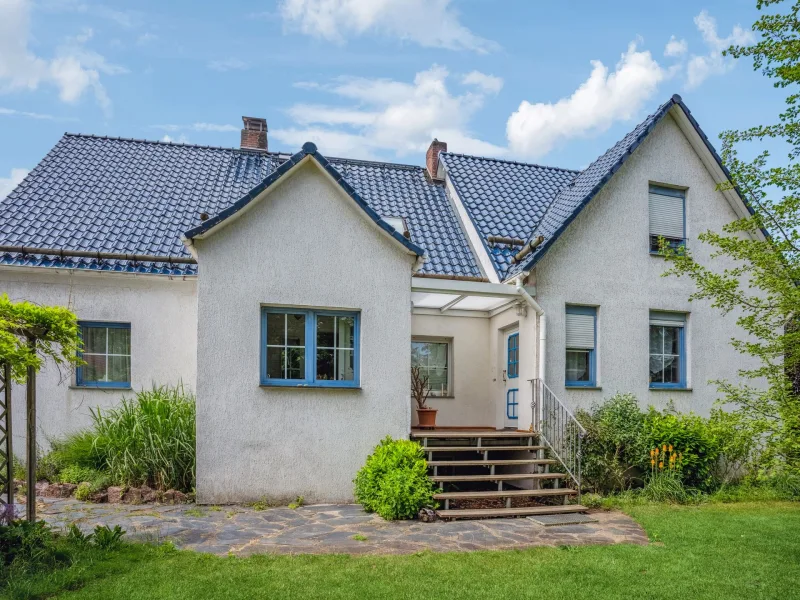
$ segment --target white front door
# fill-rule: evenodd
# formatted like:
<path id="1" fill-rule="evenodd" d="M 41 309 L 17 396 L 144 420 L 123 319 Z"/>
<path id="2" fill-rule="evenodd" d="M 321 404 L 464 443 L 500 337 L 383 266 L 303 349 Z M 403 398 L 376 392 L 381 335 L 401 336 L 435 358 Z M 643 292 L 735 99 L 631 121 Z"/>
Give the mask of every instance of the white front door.
<path id="1" fill-rule="evenodd" d="M 503 392 L 504 396 L 502 400 L 505 407 L 504 411 L 505 415 L 504 423 L 506 428 L 518 429 L 519 381 L 519 336 L 518 329 L 504 333 L 504 346 L 505 362 L 503 370 L 503 377 L 504 387 Z"/>

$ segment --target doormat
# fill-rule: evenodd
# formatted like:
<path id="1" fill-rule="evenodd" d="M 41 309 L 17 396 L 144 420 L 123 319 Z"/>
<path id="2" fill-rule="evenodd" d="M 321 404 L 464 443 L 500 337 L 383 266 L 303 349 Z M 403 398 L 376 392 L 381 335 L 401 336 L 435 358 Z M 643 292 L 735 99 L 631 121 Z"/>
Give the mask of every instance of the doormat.
<path id="1" fill-rule="evenodd" d="M 566 514 L 538 515 L 526 517 L 536 523 L 545 527 L 592 523 L 599 521 L 588 515 L 579 513 L 568 513 Z"/>

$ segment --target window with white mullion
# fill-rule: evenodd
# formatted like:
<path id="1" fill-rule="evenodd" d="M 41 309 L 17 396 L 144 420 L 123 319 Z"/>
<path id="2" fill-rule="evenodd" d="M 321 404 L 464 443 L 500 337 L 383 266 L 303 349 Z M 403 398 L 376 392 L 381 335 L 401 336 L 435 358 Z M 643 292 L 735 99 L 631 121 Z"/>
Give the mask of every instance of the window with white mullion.
<path id="1" fill-rule="evenodd" d="M 125 323 L 80 322 L 80 331 L 83 344 L 81 355 L 84 364 L 79 367 L 76 372 L 76 383 L 80 386 L 129 386 L 131 377 L 130 325 Z"/>
<path id="2" fill-rule="evenodd" d="M 316 362 L 316 380 L 321 381 L 349 381 L 354 379 L 355 335 L 355 317 L 350 315 L 341 315 L 318 313 L 316 317 L 317 343 Z"/>
<path id="3" fill-rule="evenodd" d="M 451 395 L 449 380 L 449 359 L 450 347 L 448 342 L 414 340 L 412 344 L 412 366 L 419 367 L 421 376 L 428 378 L 428 386 L 433 396 L 446 396 Z"/>
<path id="4" fill-rule="evenodd" d="M 268 313 L 267 318 L 267 374 L 270 379 L 299 380 L 305 380 L 306 315 L 293 313 Z"/>

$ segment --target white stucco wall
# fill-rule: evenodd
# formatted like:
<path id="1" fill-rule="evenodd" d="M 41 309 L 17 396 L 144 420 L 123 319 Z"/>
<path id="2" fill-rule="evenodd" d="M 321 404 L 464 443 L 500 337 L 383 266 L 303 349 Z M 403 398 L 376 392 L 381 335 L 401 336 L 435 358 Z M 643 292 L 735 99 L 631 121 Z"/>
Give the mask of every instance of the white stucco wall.
<path id="1" fill-rule="evenodd" d="M 412 319 L 412 335 L 416 338 L 431 338 L 448 340 L 452 345 L 451 379 L 453 383 L 452 397 L 430 397 L 428 401 L 429 406 L 438 410 L 437 417 L 437 426 L 495 426 L 495 403 L 490 391 L 489 319 L 485 317 L 442 316 L 413 314 Z M 412 398 L 412 413 L 413 423 L 417 425 L 416 404 Z"/>
<path id="2" fill-rule="evenodd" d="M 250 501 L 262 498 L 285 501 L 301 495 L 309 502 L 352 500 L 352 479 L 374 446 L 385 436 L 407 437 L 411 420 L 409 380 L 411 327 L 410 277 L 414 257 L 385 237 L 314 163 L 306 163 L 282 180 L 269 194 L 251 204 L 252 208 L 204 240 L 196 240 L 201 275 L 198 294 L 198 438 L 197 487 L 199 503 Z M 259 386 L 260 310 L 263 304 L 361 310 L 361 389 L 281 388 Z"/>
<path id="3" fill-rule="evenodd" d="M 7 293 L 13 301 L 27 300 L 38 304 L 68 306 L 83 320 L 131 322 L 131 391 L 74 387 L 74 372 L 61 372 L 50 362 L 37 376 L 37 439 L 45 449 L 49 440 L 86 427 L 91 424 L 90 408 L 106 408 L 117 404 L 123 395 L 132 397 L 133 391 L 157 385 L 182 383 L 190 390 L 194 390 L 196 377 L 196 281 L 191 279 L 109 273 L 97 273 L 39 268 L 0 267 L 0 293 Z M 25 385 L 14 384 L 12 388 L 14 441 L 15 455 L 24 457 L 26 423 L 25 416 Z"/>
<path id="4" fill-rule="evenodd" d="M 695 286 L 688 279 L 664 278 L 665 260 L 649 254 L 648 187 L 650 182 L 686 187 L 686 214 L 688 246 L 699 261 L 709 261 L 710 248 L 697 241 L 699 232 L 719 229 L 736 218 L 734 211 L 716 187 L 714 181 L 670 115 L 663 120 L 614 177 L 571 224 L 535 269 L 537 299 L 547 313 L 547 384 L 570 406 L 588 406 L 618 392 L 634 392 L 642 405 L 664 406 L 672 399 L 679 410 L 707 414 L 719 394 L 709 380 L 723 378 L 736 379 L 738 370 L 751 363 L 732 349 L 728 340 L 741 334 L 733 315 L 724 317 L 706 302 L 687 301 Z M 688 391 L 652 391 L 648 386 L 649 311 L 653 309 L 687 312 Z M 603 390 L 565 390 L 565 304 L 597 305 L 598 384 Z M 717 268 L 722 268 L 721 259 L 715 259 Z"/>

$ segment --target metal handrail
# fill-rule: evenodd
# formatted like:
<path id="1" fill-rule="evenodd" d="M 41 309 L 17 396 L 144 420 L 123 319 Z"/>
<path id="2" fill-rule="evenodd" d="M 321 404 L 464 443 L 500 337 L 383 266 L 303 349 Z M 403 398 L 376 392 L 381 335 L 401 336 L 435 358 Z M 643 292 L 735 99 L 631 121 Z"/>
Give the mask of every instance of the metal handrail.
<path id="1" fill-rule="evenodd" d="M 581 473 L 582 439 L 586 435 L 586 431 L 573 414 L 558 398 L 541 379 L 531 379 L 532 391 L 532 400 L 533 428 L 576 484 L 579 495 L 581 491 Z"/>

